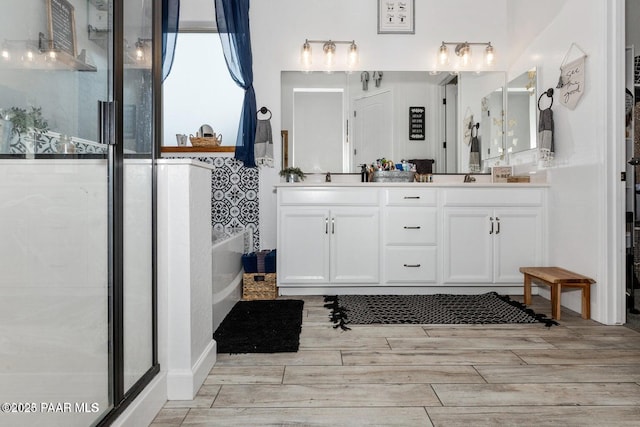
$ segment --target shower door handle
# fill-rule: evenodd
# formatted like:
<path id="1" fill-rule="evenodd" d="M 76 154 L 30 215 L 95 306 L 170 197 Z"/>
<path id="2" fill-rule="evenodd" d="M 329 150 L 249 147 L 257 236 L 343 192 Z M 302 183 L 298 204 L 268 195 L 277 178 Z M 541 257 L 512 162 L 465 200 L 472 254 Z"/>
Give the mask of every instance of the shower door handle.
<path id="1" fill-rule="evenodd" d="M 115 130 L 115 101 L 98 101 L 98 143 L 106 145 L 116 145 Z"/>

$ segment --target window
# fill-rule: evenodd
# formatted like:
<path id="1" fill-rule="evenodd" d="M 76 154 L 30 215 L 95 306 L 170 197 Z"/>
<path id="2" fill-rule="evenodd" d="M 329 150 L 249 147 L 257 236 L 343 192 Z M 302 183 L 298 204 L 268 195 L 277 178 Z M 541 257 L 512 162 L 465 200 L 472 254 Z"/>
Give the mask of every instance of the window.
<path id="1" fill-rule="evenodd" d="M 218 33 L 179 33 L 171 72 L 163 84 L 164 139 L 162 145 L 171 146 L 177 145 L 175 134 L 196 134 L 201 125 L 206 124 L 210 125 L 216 133 L 223 135 L 222 145 L 235 145 L 245 91 L 232 80 L 226 65 Z"/>

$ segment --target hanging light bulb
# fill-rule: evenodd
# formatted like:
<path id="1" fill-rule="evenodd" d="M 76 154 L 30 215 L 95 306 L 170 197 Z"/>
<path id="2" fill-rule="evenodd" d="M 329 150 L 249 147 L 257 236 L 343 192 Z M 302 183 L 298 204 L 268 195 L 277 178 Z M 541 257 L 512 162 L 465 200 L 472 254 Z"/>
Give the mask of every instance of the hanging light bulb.
<path id="1" fill-rule="evenodd" d="M 439 49 L 439 55 L 438 53 L 439 61 L 440 65 L 447 65 L 449 62 L 449 54 L 448 49 L 445 43 L 443 42 Z"/>
<path id="2" fill-rule="evenodd" d="M 7 47 L 5 46 L 4 46 L 0 54 L 3 59 L 5 60 L 9 60 L 10 58 L 10 53 Z"/>
<path id="3" fill-rule="evenodd" d="M 333 67 L 335 60 L 335 54 L 336 44 L 331 41 L 329 41 L 325 43 L 324 42 L 323 49 L 325 56 L 325 65 L 329 68 Z"/>
<path id="4" fill-rule="evenodd" d="M 493 46 L 489 43 L 485 50 L 485 63 L 489 66 L 493 65 L 495 60 L 495 55 Z"/>
<path id="5" fill-rule="evenodd" d="M 349 48 L 348 55 L 348 59 L 347 63 L 349 68 L 355 68 L 357 65 L 359 61 L 358 49 L 356 43 L 355 45 L 355 41 L 353 41 L 350 46 Z"/>
<path id="6" fill-rule="evenodd" d="M 471 60 L 471 50 L 469 44 L 465 42 L 457 45 L 455 50 L 456 56 L 457 54 L 460 58 L 460 65 L 464 67 L 468 66 L 470 64 Z"/>
<path id="7" fill-rule="evenodd" d="M 137 61 L 143 61 L 144 59 L 144 44 L 140 40 L 136 42 L 135 47 L 136 47 L 135 52 L 135 57 Z"/>
<path id="8" fill-rule="evenodd" d="M 28 61 L 33 61 L 34 57 L 34 54 L 32 50 L 30 49 L 29 48 L 25 54 L 25 55 L 24 59 Z"/>
<path id="9" fill-rule="evenodd" d="M 301 53 L 301 62 L 304 68 L 306 69 L 310 68 L 310 67 L 312 63 L 312 51 L 310 43 L 309 43 L 307 39 L 303 45 Z"/>

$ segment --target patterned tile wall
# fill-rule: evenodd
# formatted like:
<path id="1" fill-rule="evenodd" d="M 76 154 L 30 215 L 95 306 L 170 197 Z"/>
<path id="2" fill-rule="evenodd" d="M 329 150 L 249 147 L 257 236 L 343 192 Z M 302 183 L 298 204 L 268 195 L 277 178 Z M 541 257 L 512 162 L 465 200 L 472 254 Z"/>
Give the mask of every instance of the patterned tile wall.
<path id="1" fill-rule="evenodd" d="M 211 206 L 212 224 L 215 231 L 229 233 L 235 230 L 249 230 L 253 237 L 254 250 L 260 250 L 259 221 L 259 172 L 257 168 L 245 168 L 243 163 L 230 157 L 199 157 L 196 159 L 214 166 L 212 173 L 212 193 Z"/>

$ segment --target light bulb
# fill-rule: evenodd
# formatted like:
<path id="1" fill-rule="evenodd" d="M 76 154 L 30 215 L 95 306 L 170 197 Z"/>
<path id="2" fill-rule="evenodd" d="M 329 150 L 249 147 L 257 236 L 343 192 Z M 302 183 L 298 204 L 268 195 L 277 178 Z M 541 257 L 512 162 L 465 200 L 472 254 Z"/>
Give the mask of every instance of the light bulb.
<path id="1" fill-rule="evenodd" d="M 31 61 L 33 61 L 34 57 L 34 55 L 33 51 L 29 49 L 26 53 L 26 60 Z"/>
<path id="2" fill-rule="evenodd" d="M 350 68 L 354 68 L 357 66 L 359 59 L 358 50 L 356 45 L 355 42 L 352 42 L 349 48 L 348 57 L 348 67 Z"/>
<path id="3" fill-rule="evenodd" d="M 141 42 L 137 42 L 136 44 L 136 48 L 135 53 L 136 60 L 140 61 L 144 60 L 144 46 Z"/>
<path id="4" fill-rule="evenodd" d="M 495 54 L 494 49 L 491 44 L 492 43 L 489 43 L 485 50 L 485 61 L 488 66 L 490 66 L 494 64 L 495 58 Z"/>
<path id="5" fill-rule="evenodd" d="M 334 43 L 330 41 L 326 43 L 325 43 L 323 47 L 323 50 L 325 54 L 325 65 L 329 68 L 333 67 L 335 58 L 335 51 L 336 47 Z"/>
<path id="6" fill-rule="evenodd" d="M 304 68 L 308 69 L 311 66 L 312 62 L 312 51 L 311 46 L 308 42 L 307 39 L 303 45 L 301 53 L 301 62 Z"/>
<path id="7" fill-rule="evenodd" d="M 465 45 L 460 49 L 459 54 L 460 58 L 461 56 L 461 66 L 466 67 L 470 64 L 471 60 L 471 51 L 469 45 Z"/>
<path id="8" fill-rule="evenodd" d="M 5 60 L 9 60 L 10 58 L 10 54 L 8 49 L 7 48 L 3 48 L 1 54 L 2 58 Z"/>
<path id="9" fill-rule="evenodd" d="M 447 46 L 443 42 L 439 49 L 439 61 L 440 65 L 447 65 L 449 61 L 449 55 Z"/>

